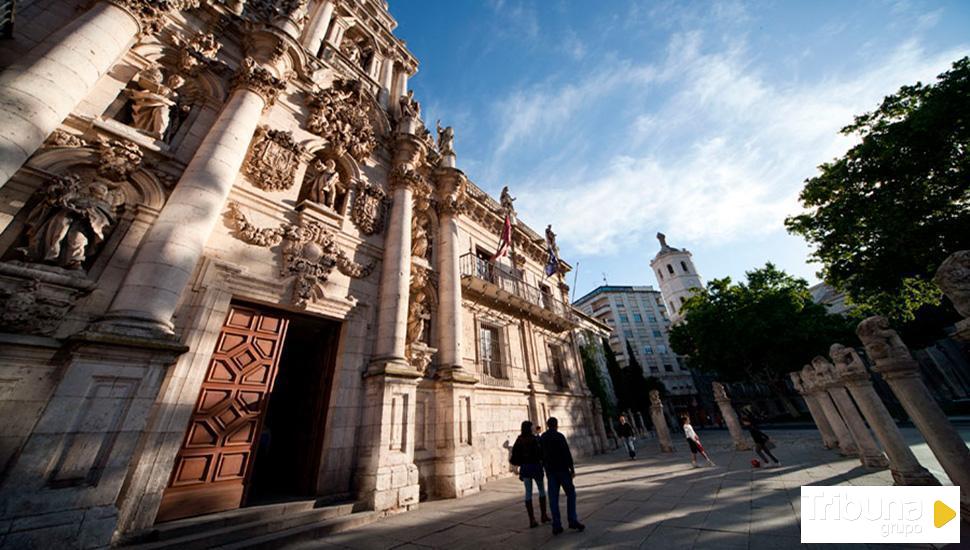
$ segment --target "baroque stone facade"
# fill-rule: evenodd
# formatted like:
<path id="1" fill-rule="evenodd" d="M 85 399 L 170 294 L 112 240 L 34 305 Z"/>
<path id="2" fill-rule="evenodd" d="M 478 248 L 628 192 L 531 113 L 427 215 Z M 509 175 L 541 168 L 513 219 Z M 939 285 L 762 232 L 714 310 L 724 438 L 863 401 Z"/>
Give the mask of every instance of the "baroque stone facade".
<path id="1" fill-rule="evenodd" d="M 522 419 L 540 423 L 556 415 L 577 456 L 603 450 L 606 438 L 582 373 L 575 335 L 579 323 L 568 301 L 564 261 L 553 279 L 543 275 L 548 252 L 541 236 L 515 217 L 513 254 L 490 262 L 511 204 L 499 204 L 457 168 L 461 132 L 436 123 L 434 140 L 406 83 L 418 63 L 393 32 L 396 23 L 381 0 L 244 1 L 38 0 L 19 13 L 14 36 L 0 51 L 0 113 L 5 121 L 0 162 L 0 418 L 0 547 L 96 548 L 131 539 L 165 521 L 229 510 L 272 499 L 342 499 L 381 513 L 407 511 L 424 499 L 460 497 L 475 492 L 488 479 L 511 475 L 507 454 Z"/>

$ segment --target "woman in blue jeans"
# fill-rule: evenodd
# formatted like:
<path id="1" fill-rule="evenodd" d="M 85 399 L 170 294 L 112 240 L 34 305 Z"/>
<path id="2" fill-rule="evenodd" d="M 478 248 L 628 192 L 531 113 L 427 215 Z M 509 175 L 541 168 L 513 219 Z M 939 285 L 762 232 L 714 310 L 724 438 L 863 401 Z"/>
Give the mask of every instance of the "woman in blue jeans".
<path id="1" fill-rule="evenodd" d="M 524 482 L 525 492 L 525 503 L 531 528 L 538 526 L 535 516 L 532 499 L 532 485 L 534 481 L 538 489 L 541 517 L 541 521 L 545 523 L 550 521 L 546 509 L 546 494 L 544 483 L 541 456 L 541 449 L 539 439 L 533 432 L 533 425 L 529 420 L 521 423 L 521 432 L 514 443 L 510 460 L 511 464 L 518 467 L 520 480 Z"/>

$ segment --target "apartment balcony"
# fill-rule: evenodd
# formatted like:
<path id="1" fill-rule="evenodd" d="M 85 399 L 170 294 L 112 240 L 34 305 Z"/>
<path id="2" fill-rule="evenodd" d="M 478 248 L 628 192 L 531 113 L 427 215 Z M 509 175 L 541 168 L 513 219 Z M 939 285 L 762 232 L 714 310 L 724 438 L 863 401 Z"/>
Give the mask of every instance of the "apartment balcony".
<path id="1" fill-rule="evenodd" d="M 464 292 L 497 309 L 503 309 L 515 314 L 522 315 L 542 326 L 561 332 L 575 328 L 577 322 L 570 306 L 557 299 L 551 294 L 525 282 L 519 277 L 487 261 L 470 254 L 464 254 L 460 259 L 461 284 Z"/>

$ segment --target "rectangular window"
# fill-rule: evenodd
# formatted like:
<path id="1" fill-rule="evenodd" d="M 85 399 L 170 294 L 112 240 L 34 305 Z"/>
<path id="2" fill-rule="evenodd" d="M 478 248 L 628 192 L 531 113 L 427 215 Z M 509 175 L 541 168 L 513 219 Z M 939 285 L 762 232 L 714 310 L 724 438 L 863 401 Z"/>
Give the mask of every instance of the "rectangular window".
<path id="1" fill-rule="evenodd" d="M 658 338 L 662 337 L 662 335 L 661 331 L 657 330 L 653 330 L 652 333 L 654 337 Z"/>
<path id="2" fill-rule="evenodd" d="M 625 323 L 629 323 L 629 320 L 627 315 L 621 313 L 619 316 L 620 322 Z"/>
<path id="3" fill-rule="evenodd" d="M 480 359 L 483 373 L 487 374 L 495 378 L 507 378 L 501 363 L 501 352 L 500 331 L 498 327 L 482 324 L 480 327 Z"/>
<path id="4" fill-rule="evenodd" d="M 667 346 L 665 345 L 658 345 L 657 348 L 657 353 L 664 355 L 668 353 Z"/>
<path id="5" fill-rule="evenodd" d="M 643 321 L 642 315 L 638 313 L 634 313 L 633 316 L 634 321 L 637 323 L 642 323 Z"/>
<path id="6" fill-rule="evenodd" d="M 624 330 L 624 334 L 625 338 L 629 339 L 633 339 L 633 331 L 631 330 Z"/>
<path id="7" fill-rule="evenodd" d="M 673 366 L 669 364 L 664 364 L 664 368 L 665 372 L 674 372 Z"/>
<path id="8" fill-rule="evenodd" d="M 644 346 L 643 350 L 645 355 L 651 355 L 653 354 L 653 350 L 652 346 L 646 345 L 648 346 Z"/>
<path id="9" fill-rule="evenodd" d="M 648 314 L 648 318 L 647 316 L 649 322 L 653 323 L 657 322 L 657 320 L 656 316 L 652 314 Z"/>
<path id="10" fill-rule="evenodd" d="M 649 368 L 650 372 L 653 373 L 659 373 L 659 368 L 656 366 L 655 365 L 651 365 Z"/>
<path id="11" fill-rule="evenodd" d="M 559 387 L 565 387 L 565 368 L 562 347 L 555 344 L 548 345 L 549 362 L 549 366 L 552 373 L 555 384 Z"/>

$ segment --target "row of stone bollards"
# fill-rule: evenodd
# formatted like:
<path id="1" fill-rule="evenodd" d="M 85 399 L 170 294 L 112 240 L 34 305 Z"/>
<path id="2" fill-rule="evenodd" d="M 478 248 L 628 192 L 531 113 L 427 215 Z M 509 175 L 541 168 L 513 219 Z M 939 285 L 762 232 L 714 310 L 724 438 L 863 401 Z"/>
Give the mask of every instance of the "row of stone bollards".
<path id="1" fill-rule="evenodd" d="M 789 373 L 795 388 L 803 396 L 826 448 L 837 448 L 842 455 L 858 456 L 863 466 L 879 468 L 888 466 L 897 485 L 939 485 L 939 481 L 919 462 L 905 441 L 898 427 L 873 387 L 870 376 L 857 352 L 840 344 L 832 344 L 828 358 L 817 356 L 800 371 Z M 920 378 L 919 367 L 906 345 L 884 317 L 874 316 L 862 321 L 855 330 L 873 364 L 873 370 L 884 379 L 925 440 L 952 483 L 961 487 L 962 507 L 966 510 L 970 501 L 970 450 Z M 941 266 L 934 280 L 965 319 L 957 324 L 956 339 L 970 343 L 970 250 L 953 253 Z"/>

